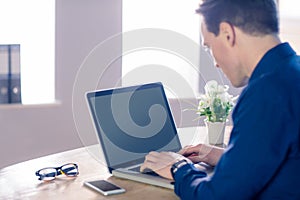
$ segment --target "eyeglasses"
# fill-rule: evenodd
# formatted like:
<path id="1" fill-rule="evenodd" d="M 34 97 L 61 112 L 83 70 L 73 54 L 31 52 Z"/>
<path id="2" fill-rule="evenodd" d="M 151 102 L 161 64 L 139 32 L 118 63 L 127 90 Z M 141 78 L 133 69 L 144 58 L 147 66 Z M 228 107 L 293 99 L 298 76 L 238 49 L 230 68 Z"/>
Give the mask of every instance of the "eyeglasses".
<path id="1" fill-rule="evenodd" d="M 75 177 L 79 174 L 78 169 L 78 165 L 74 163 L 70 163 L 63 165 L 60 167 L 50 167 L 41 169 L 36 172 L 36 176 L 39 176 L 39 180 L 48 181 L 53 180 L 57 177 L 56 176 L 63 174 L 69 177 Z"/>

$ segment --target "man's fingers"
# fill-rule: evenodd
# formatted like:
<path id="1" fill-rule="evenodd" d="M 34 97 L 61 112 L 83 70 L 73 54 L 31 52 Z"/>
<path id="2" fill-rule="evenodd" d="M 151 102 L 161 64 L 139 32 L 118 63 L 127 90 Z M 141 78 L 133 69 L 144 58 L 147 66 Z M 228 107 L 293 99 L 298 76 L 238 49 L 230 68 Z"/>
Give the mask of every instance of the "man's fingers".
<path id="1" fill-rule="evenodd" d="M 149 152 L 149 154 L 145 156 L 147 160 L 149 157 L 149 159 L 154 158 L 159 158 L 160 157 L 160 153 L 158 152 L 153 151 Z"/>
<path id="2" fill-rule="evenodd" d="M 178 154 L 173 152 L 159 152 L 161 153 L 155 152 L 150 152 L 149 154 L 145 156 L 145 160 L 143 165 L 141 166 L 140 171 L 142 171 L 147 168 L 151 169 L 154 171 L 160 170 L 170 166 L 172 164 L 178 160 L 179 159 L 177 158 L 182 156 Z"/>
<path id="3" fill-rule="evenodd" d="M 140 170 L 141 172 L 145 170 L 147 168 L 154 170 L 155 164 L 159 162 L 161 156 L 160 156 L 161 154 L 157 152 L 154 151 L 150 152 L 145 156 L 145 160 L 143 164 L 141 165 Z"/>
<path id="4" fill-rule="evenodd" d="M 202 159 L 198 156 L 192 156 L 187 158 L 189 159 L 194 163 L 198 163 L 203 161 L 203 159 Z"/>
<path id="5" fill-rule="evenodd" d="M 142 172 L 146 169 L 151 169 L 149 170 L 157 171 L 163 169 L 168 166 L 167 164 L 158 162 L 146 161 L 141 165 L 140 170 L 140 172 Z"/>
<path id="6" fill-rule="evenodd" d="M 192 155 L 198 155 L 199 153 L 199 147 L 190 147 L 190 148 L 185 150 L 182 154 L 183 156 L 188 157 Z"/>
<path id="7" fill-rule="evenodd" d="M 140 170 L 140 172 L 142 172 L 146 169 L 151 169 L 154 170 L 152 169 L 153 163 L 154 162 L 146 161 L 141 165 Z"/>
<path id="8" fill-rule="evenodd" d="M 192 145 L 188 145 L 186 146 L 185 146 L 181 149 L 180 149 L 178 153 L 184 151 L 190 146 Z"/>
<path id="9" fill-rule="evenodd" d="M 192 145 L 188 145 L 186 146 L 179 151 L 178 150 L 178 154 L 179 154 L 183 155 L 185 152 L 186 151 L 191 147 L 192 147 Z"/>
<path id="10" fill-rule="evenodd" d="M 160 153 L 152 151 L 153 152 L 151 152 L 145 156 L 145 161 L 149 161 L 156 162 L 160 157 Z"/>

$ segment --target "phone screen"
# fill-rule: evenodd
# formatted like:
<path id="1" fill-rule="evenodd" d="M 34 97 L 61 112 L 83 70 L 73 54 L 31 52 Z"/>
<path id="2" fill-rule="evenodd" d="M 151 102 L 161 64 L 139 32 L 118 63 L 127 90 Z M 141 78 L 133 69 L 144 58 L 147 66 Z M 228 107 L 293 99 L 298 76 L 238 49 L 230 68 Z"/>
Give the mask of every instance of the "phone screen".
<path id="1" fill-rule="evenodd" d="M 125 189 L 122 188 L 105 180 L 96 180 L 98 181 L 93 181 L 85 182 L 84 184 L 89 187 L 95 189 L 95 190 L 100 192 L 105 195 L 116 194 L 122 193 L 125 192 Z"/>
<path id="2" fill-rule="evenodd" d="M 100 189 L 104 191 L 108 191 L 112 190 L 121 189 L 121 188 L 109 182 L 102 180 L 98 180 L 100 181 L 94 181 L 88 182 L 91 184 Z"/>

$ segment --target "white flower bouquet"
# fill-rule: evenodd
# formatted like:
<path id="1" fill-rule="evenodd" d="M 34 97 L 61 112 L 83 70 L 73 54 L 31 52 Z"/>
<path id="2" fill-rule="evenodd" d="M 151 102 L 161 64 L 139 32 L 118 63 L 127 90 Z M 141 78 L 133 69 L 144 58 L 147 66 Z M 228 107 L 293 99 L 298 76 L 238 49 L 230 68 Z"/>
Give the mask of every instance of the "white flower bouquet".
<path id="1" fill-rule="evenodd" d="M 231 110 L 233 109 L 234 103 L 238 96 L 234 97 L 228 93 L 229 86 L 225 85 L 219 85 L 216 80 L 212 80 L 208 82 L 207 82 L 204 89 L 205 89 L 205 94 L 201 95 L 200 98 L 198 107 L 197 112 L 200 116 L 206 116 L 207 121 L 212 122 L 226 122 L 228 116 Z"/>

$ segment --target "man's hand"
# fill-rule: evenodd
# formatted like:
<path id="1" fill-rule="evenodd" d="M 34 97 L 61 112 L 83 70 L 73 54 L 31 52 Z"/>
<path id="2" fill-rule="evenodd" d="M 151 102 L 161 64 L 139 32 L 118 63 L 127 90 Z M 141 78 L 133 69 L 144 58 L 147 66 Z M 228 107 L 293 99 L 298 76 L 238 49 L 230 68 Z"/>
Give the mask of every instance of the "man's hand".
<path id="1" fill-rule="evenodd" d="M 178 152 L 180 154 L 191 160 L 192 162 L 196 163 L 200 162 L 204 162 L 212 166 L 215 166 L 218 162 L 224 151 L 224 149 L 222 148 L 204 144 L 197 144 L 199 145 L 192 146 L 192 145 L 184 147 L 183 149 Z"/>
<path id="2" fill-rule="evenodd" d="M 178 161 L 184 159 L 189 161 L 187 162 L 192 162 L 188 160 L 188 159 L 181 155 L 173 152 L 160 152 L 162 153 L 156 152 L 150 152 L 145 158 L 145 160 L 143 164 L 140 169 L 141 173 L 142 172 L 146 169 L 150 169 L 152 170 L 161 176 L 172 180 L 173 178 L 170 171 L 172 165 Z"/>
<path id="3" fill-rule="evenodd" d="M 151 152 L 146 156 L 143 164 L 140 169 L 141 173 L 146 169 L 150 169 L 152 170 L 161 176 L 169 179 L 173 179 L 170 170 L 172 165 L 178 161 L 184 159 L 190 162 L 196 163 L 200 162 L 204 162 L 212 166 L 215 166 L 224 152 L 223 148 L 203 144 L 199 144 L 194 146 L 187 146 L 185 147 L 177 153 L 171 152 Z"/>

